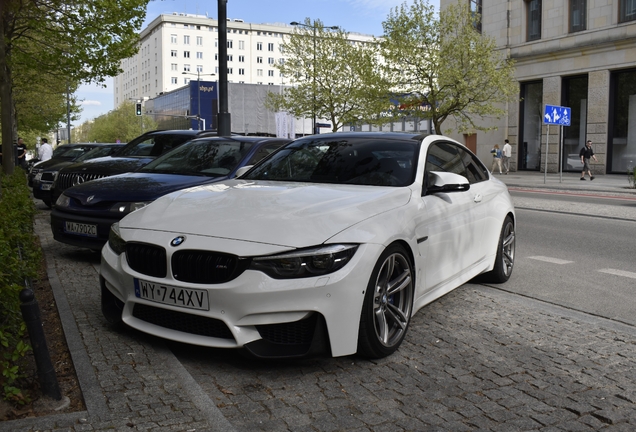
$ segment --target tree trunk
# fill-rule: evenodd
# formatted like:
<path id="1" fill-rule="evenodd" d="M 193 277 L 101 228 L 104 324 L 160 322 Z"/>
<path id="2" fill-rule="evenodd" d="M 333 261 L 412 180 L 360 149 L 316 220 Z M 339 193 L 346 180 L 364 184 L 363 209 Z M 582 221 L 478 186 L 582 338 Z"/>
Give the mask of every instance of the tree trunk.
<path id="1" fill-rule="evenodd" d="M 14 125 L 12 111 L 12 95 L 11 74 L 8 66 L 9 52 L 4 35 L 6 30 L 6 15 L 8 14 L 7 5 L 0 1 L 0 102 L 0 122 L 2 130 L 2 164 L 3 172 L 8 175 L 12 174 L 15 166 L 13 146 L 13 133 Z"/>

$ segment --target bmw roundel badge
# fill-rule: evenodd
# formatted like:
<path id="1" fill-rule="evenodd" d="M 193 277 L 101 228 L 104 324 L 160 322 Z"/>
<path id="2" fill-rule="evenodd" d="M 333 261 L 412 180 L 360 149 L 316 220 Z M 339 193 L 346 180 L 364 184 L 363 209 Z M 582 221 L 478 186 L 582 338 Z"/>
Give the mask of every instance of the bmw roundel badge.
<path id="1" fill-rule="evenodd" d="M 170 243 L 171 246 L 175 247 L 181 245 L 185 240 L 185 236 L 177 236 L 179 237 L 175 237 Z"/>

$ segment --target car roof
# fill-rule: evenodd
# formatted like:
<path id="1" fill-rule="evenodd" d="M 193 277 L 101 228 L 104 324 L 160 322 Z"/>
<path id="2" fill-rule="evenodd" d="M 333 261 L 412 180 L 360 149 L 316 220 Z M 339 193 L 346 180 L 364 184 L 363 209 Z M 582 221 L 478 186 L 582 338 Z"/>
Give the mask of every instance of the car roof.
<path id="1" fill-rule="evenodd" d="M 349 138 L 376 139 L 381 138 L 394 139 L 398 139 L 402 140 L 407 139 L 421 140 L 430 134 L 423 133 L 405 132 L 376 131 L 378 132 L 353 132 L 336 132 L 314 135 L 309 135 L 297 139 L 310 138 L 324 139 L 335 138 Z"/>

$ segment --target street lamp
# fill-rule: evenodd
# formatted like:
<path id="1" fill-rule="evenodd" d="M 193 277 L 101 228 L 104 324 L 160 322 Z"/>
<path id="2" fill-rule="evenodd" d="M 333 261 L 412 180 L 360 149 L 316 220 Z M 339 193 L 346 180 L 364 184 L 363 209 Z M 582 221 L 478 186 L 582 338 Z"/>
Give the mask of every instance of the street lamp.
<path id="1" fill-rule="evenodd" d="M 197 68 L 197 74 L 196 72 L 197 80 L 197 93 L 198 107 L 197 120 L 198 130 L 201 130 L 201 115 L 200 94 L 200 76 L 215 76 L 215 74 L 214 73 L 208 74 L 201 74 L 199 70 Z M 194 75 L 194 73 L 184 71 L 182 74 L 187 75 Z M 205 121 L 204 123 L 204 130 L 205 128 Z"/>
<path id="2" fill-rule="evenodd" d="M 319 28 L 334 30 L 338 30 L 340 28 L 338 26 L 334 26 L 326 27 L 322 25 L 316 25 L 315 20 L 313 25 L 292 21 L 290 25 L 303 27 L 313 29 L 313 81 L 312 85 L 313 99 L 313 115 L 312 124 L 313 134 L 317 133 L 316 126 L 316 42 L 317 38 L 316 31 Z"/>

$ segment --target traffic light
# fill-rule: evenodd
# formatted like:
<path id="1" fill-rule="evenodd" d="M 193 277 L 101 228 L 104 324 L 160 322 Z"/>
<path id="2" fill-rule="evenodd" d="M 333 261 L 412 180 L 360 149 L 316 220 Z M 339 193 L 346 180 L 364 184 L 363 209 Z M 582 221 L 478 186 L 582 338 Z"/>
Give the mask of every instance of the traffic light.
<path id="1" fill-rule="evenodd" d="M 140 103 L 136 103 L 136 114 L 137 116 L 141 116 L 142 114 L 142 104 Z"/>

